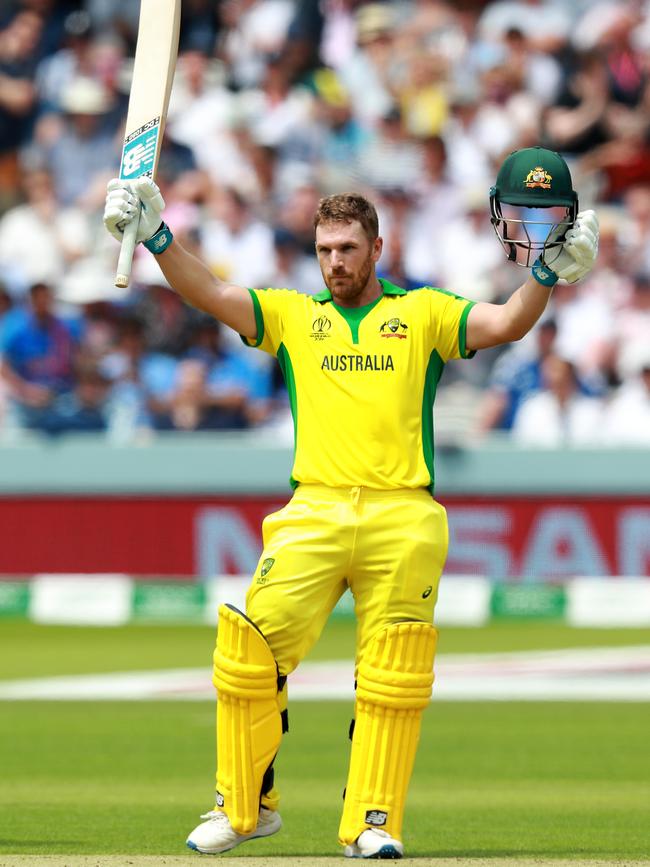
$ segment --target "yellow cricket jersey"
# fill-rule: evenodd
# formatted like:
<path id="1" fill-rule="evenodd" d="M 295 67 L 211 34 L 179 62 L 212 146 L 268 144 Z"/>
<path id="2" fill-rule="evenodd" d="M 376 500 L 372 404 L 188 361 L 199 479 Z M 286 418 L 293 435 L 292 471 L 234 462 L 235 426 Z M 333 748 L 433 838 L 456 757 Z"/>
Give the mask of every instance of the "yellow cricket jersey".
<path id="1" fill-rule="evenodd" d="M 277 357 L 287 386 L 294 421 L 295 455 L 291 482 L 344 487 L 363 486 L 378 489 L 431 487 L 434 480 L 433 405 L 437 386 L 446 360 L 474 355 L 466 350 L 466 321 L 473 302 L 431 286 L 409 292 L 381 278 L 383 293 L 377 300 L 361 308 L 345 308 L 334 303 L 328 289 L 313 297 L 286 289 L 251 290 L 257 325 L 257 341 L 243 340 Z"/>

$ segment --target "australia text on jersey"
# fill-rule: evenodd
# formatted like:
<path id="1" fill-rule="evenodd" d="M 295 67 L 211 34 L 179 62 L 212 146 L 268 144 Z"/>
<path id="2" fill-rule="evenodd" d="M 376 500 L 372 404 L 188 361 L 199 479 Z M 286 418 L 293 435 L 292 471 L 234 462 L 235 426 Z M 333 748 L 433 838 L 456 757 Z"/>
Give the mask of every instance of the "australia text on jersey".
<path id="1" fill-rule="evenodd" d="M 321 365 L 321 370 L 342 371 L 394 371 L 395 368 L 392 355 L 350 354 L 331 354 L 329 355 L 324 355 Z"/>

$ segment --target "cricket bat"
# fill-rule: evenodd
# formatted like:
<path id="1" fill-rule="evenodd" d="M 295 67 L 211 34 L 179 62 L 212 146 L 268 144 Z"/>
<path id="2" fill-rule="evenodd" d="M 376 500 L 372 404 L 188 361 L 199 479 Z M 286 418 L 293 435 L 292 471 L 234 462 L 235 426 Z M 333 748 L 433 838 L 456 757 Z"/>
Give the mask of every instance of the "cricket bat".
<path id="1" fill-rule="evenodd" d="M 178 49 L 180 25 L 181 0 L 141 0 L 137 42 L 119 178 L 130 181 L 145 175 L 155 179 L 161 147 Z M 114 284 L 121 288 L 128 287 L 139 219 L 139 214 L 125 227 Z"/>

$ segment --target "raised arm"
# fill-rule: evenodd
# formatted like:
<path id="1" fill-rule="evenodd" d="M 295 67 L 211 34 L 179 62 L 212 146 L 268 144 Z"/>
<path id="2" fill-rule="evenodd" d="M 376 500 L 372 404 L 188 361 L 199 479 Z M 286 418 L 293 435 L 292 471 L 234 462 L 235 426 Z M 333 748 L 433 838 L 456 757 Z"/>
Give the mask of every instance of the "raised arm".
<path id="1" fill-rule="evenodd" d="M 469 350 L 482 349 L 521 339 L 530 331 L 545 310 L 554 286 L 558 279 L 573 283 L 585 276 L 592 268 L 597 255 L 598 245 L 598 222 L 594 211 L 584 211 L 579 214 L 574 225 L 567 234 L 561 253 L 553 263 L 552 269 L 539 260 L 533 266 L 531 275 L 504 304 L 478 303 L 471 308 L 467 321 L 466 344 Z"/>
<path id="2" fill-rule="evenodd" d="M 239 333 L 253 340 L 257 338 L 257 329 L 252 298 L 248 289 L 219 280 L 200 259 L 186 250 L 162 220 L 161 213 L 164 206 L 164 200 L 157 185 L 148 178 L 140 178 L 132 184 L 116 179 L 109 181 L 104 220 L 107 230 L 119 240 L 126 225 L 133 219 L 141 208 L 141 213 L 137 241 L 143 243 L 154 255 L 165 277 L 173 289 L 189 304 L 213 316 Z"/>
<path id="3" fill-rule="evenodd" d="M 213 316 L 239 333 L 253 340 L 257 338 L 257 331 L 252 298 L 247 288 L 219 280 L 200 259 L 187 251 L 178 241 L 174 240 L 164 251 L 155 257 L 165 277 L 174 290 L 189 304 Z"/>
<path id="4" fill-rule="evenodd" d="M 474 305 L 469 313 L 467 321 L 466 342 L 468 350 L 479 350 L 518 340 L 528 333 L 541 316 L 552 294 L 552 288 L 539 283 L 531 275 L 512 295 L 504 304 L 480 302 Z"/>

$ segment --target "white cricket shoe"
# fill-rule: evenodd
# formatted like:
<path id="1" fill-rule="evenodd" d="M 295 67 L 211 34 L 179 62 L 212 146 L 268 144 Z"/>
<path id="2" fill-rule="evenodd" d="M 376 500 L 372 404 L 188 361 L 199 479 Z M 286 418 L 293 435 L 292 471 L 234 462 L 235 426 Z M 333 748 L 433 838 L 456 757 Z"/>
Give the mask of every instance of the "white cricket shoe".
<path id="1" fill-rule="evenodd" d="M 374 829 L 367 829 L 360 834 L 355 843 L 346 846 L 344 852 L 345 857 L 375 859 L 402 859 L 404 851 L 403 843 L 392 837 L 384 830 Z"/>
<path id="2" fill-rule="evenodd" d="M 206 820 L 197 826 L 188 837 L 186 843 L 189 848 L 204 854 L 218 854 L 234 848 L 241 843 L 254 838 L 269 836 L 279 831 L 282 825 L 282 821 L 278 812 L 261 807 L 257 826 L 253 832 L 243 835 L 238 833 L 233 829 L 226 813 L 219 810 L 214 810 L 200 816 Z"/>

